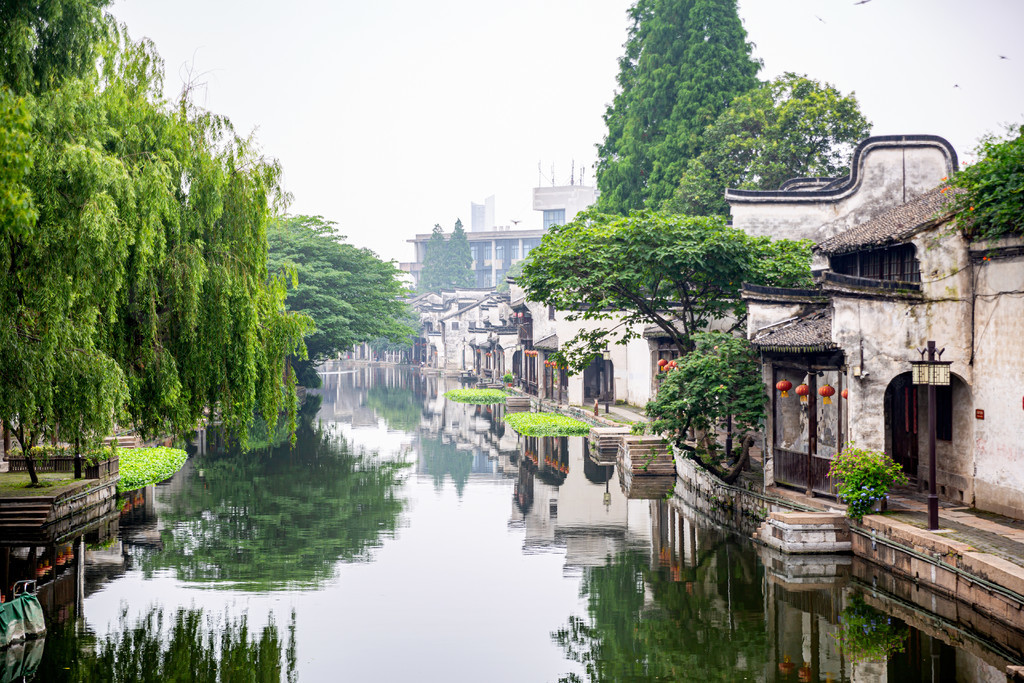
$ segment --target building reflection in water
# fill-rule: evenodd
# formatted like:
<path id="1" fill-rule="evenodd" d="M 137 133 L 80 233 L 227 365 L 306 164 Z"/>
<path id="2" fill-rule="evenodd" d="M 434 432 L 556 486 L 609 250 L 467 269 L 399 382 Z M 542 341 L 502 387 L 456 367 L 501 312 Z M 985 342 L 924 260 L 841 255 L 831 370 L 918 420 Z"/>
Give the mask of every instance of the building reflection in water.
<path id="1" fill-rule="evenodd" d="M 510 527 L 524 529 L 524 553 L 565 552 L 564 573 L 577 573 L 584 568 L 603 565 L 608 558 L 630 549 L 650 551 L 650 511 L 647 502 L 628 499 L 614 479 L 614 467 L 597 465 L 590 457 L 588 440 L 583 437 L 521 437 L 522 452 L 514 492 L 514 504 L 509 522 Z"/>
<path id="2" fill-rule="evenodd" d="M 591 681 L 644 680 L 741 679 L 769 681 L 942 681 L 975 682 L 1005 680 L 1006 667 L 1021 664 L 1024 642 L 1020 634 L 995 633 L 996 627 L 971 614 L 972 631 L 955 619 L 956 609 L 945 605 L 946 622 L 922 606 L 943 604 L 940 596 L 920 596 L 920 590 L 888 575 L 880 587 L 875 566 L 848 556 L 790 556 L 754 544 L 687 507 L 679 497 L 671 495 L 676 478 L 633 478 L 627 491 L 614 466 L 592 458 L 587 438 L 578 437 L 546 438 L 521 437 L 503 424 L 504 407 L 460 404 L 444 400 L 443 392 L 463 385 L 451 378 L 370 366 L 329 376 L 323 389 L 342 399 L 332 413 L 356 424 L 385 424 L 391 429 L 413 431 L 417 472 L 440 486 L 450 478 L 459 493 L 472 481 L 513 480 L 509 527 L 523 532 L 523 553 L 564 553 L 563 574 L 581 577 L 587 613 L 571 615 L 564 627 L 552 634 L 570 659 L 583 664 Z"/>

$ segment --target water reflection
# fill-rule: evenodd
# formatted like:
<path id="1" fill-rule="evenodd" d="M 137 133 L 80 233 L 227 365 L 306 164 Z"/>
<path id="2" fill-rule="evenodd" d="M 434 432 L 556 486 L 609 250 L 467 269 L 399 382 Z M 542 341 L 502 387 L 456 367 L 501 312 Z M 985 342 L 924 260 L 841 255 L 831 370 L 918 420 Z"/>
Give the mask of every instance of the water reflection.
<path id="1" fill-rule="evenodd" d="M 367 561 L 371 551 L 394 533 L 405 504 L 398 492 L 403 476 L 404 463 L 382 459 L 371 453 L 353 450 L 343 438 L 319 424 L 308 421 L 301 424 L 295 449 L 286 443 L 263 452 L 242 453 L 234 449 L 193 457 L 171 486 L 163 489 L 158 510 L 161 529 L 158 543 L 134 546 L 134 559 L 149 577 L 159 570 L 171 569 L 179 580 L 247 590 L 274 590 L 291 587 L 315 588 L 334 575 L 336 562 Z"/>
<path id="2" fill-rule="evenodd" d="M 295 615 L 293 611 L 288 627 L 287 640 L 283 639 L 272 614 L 263 628 L 251 629 L 245 613 L 238 617 L 210 614 L 199 608 L 179 609 L 167 616 L 160 607 L 152 607 L 139 616 L 130 620 L 127 608 L 122 609 L 118 623 L 107 635 L 99 636 L 79 622 L 71 621 L 56 625 L 47 639 L 46 656 L 38 668 L 35 681 L 108 681 L 120 683 L 179 681 L 218 683 L 224 681 L 245 681 L 257 683 L 295 682 L 296 676 Z"/>
<path id="3" fill-rule="evenodd" d="M 70 588 L 53 589 L 52 620 L 37 680 L 103 680 L 146 661 L 173 661 L 176 652 L 196 647 L 205 670 L 252 680 L 351 678 L 357 680 L 756 680 L 775 683 L 813 681 L 1003 681 L 1007 665 L 1020 664 L 1024 633 L 1009 632 L 968 609 L 887 575 L 882 568 L 845 557 L 793 557 L 755 546 L 688 504 L 674 478 L 632 477 L 627 489 L 611 460 L 600 460 L 584 438 L 521 438 L 503 424 L 504 407 L 454 404 L 441 396 L 459 382 L 410 369 L 337 365 L 310 399 L 295 450 L 268 429 L 266 441 L 280 445 L 249 455 L 205 446 L 172 481 L 123 499 L 114 542 L 84 541 Z M 286 604 L 295 610 L 286 645 L 278 630 L 248 630 L 234 606 L 237 598 L 260 615 Z M 204 652 L 218 628 L 235 633 L 219 662 Z M 116 612 L 126 595 L 145 596 L 130 617 Z M 33 568 L 27 550 L 15 549 L 11 566 Z M 262 662 L 257 669 L 227 668 L 244 659 Z M 27 648 L 18 654 L 21 667 L 39 657 Z M 177 608 L 200 601 L 206 612 Z M 61 551 L 37 548 L 35 558 Z M 66 567 L 49 577 L 73 576 Z M 108 633 L 104 619 L 118 621 Z"/>
<path id="4" fill-rule="evenodd" d="M 584 664 L 587 681 L 675 680 L 741 680 L 745 677 L 762 678 L 767 640 L 762 597 L 762 568 L 738 539 L 716 529 L 697 526 L 661 502 L 652 502 L 654 546 L 646 552 L 633 551 L 616 554 L 599 567 L 590 568 L 584 575 L 581 593 L 587 600 L 586 615 L 572 615 L 565 626 L 553 634 L 554 640 L 565 649 L 567 659 Z M 679 538 L 684 542 L 672 547 L 666 543 L 667 538 Z M 560 680 L 579 681 L 581 676 L 570 674 Z"/>

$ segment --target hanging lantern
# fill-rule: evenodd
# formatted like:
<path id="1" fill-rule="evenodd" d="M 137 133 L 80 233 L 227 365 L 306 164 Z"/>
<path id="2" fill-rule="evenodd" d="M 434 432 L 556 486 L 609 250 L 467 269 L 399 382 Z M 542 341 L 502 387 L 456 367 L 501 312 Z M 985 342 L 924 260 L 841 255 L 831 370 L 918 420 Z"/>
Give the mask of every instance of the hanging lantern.
<path id="1" fill-rule="evenodd" d="M 667 366 L 669 370 L 673 370 L 677 368 L 677 365 L 675 360 L 673 360 L 668 362 Z"/>
<path id="2" fill-rule="evenodd" d="M 785 676 L 787 676 L 795 670 L 796 666 L 791 660 L 790 655 L 785 655 L 783 661 L 778 664 L 779 671 Z"/>
<path id="3" fill-rule="evenodd" d="M 802 683 L 807 683 L 811 681 L 812 675 L 812 671 L 809 662 L 804 662 L 802 667 L 798 671 L 798 680 Z"/>
<path id="4" fill-rule="evenodd" d="M 781 397 L 788 397 L 788 392 L 792 387 L 792 383 L 787 380 L 780 380 L 776 385 L 776 389 L 781 392 Z"/>
<path id="5" fill-rule="evenodd" d="M 818 390 L 819 395 L 823 396 L 823 405 L 827 405 L 832 403 L 831 397 L 836 393 L 835 389 L 831 385 L 826 384 Z"/>
<path id="6" fill-rule="evenodd" d="M 809 386 L 805 384 L 801 384 L 796 387 L 795 392 L 800 398 L 801 403 L 807 403 L 810 390 Z"/>
<path id="7" fill-rule="evenodd" d="M 665 359 L 660 359 L 657 364 L 660 370 L 660 371 L 664 372 L 667 365 L 668 365 L 668 361 Z"/>
<path id="8" fill-rule="evenodd" d="M 841 393 L 841 397 L 844 399 L 848 399 L 848 389 L 843 389 Z"/>

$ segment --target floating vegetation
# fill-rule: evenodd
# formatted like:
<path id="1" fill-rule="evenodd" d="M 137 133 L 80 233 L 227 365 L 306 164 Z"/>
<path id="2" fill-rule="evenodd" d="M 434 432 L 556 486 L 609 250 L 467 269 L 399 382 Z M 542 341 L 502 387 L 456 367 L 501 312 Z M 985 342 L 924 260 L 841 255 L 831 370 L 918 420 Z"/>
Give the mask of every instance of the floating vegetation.
<path id="1" fill-rule="evenodd" d="M 187 453 L 183 450 L 164 447 L 134 449 L 122 449 L 118 450 L 120 478 L 117 485 L 118 493 L 126 493 L 169 478 L 183 466 L 187 459 Z"/>
<path id="2" fill-rule="evenodd" d="M 447 391 L 444 395 L 446 398 L 455 402 L 477 404 L 504 404 L 508 394 L 500 389 L 460 389 Z"/>
<path id="3" fill-rule="evenodd" d="M 507 424 L 518 433 L 525 436 L 584 436 L 588 434 L 591 426 L 578 420 L 554 413 L 533 413 L 521 412 L 506 415 L 504 419 Z"/>

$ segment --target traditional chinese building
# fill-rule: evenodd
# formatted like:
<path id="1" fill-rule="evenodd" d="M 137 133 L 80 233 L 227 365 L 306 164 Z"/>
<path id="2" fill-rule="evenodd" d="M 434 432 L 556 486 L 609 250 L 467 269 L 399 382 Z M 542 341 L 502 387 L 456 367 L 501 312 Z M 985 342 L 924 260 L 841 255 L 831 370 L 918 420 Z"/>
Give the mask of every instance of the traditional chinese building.
<path id="1" fill-rule="evenodd" d="M 928 486 L 928 391 L 911 383 L 911 363 L 930 339 L 943 349 L 942 361 L 952 361 L 950 384 L 936 390 L 937 488 L 941 499 L 1024 518 L 1024 285 L 1024 240 L 1016 238 L 992 242 L 971 241 L 953 227 L 943 179 L 956 168 L 956 155 L 946 141 L 932 136 L 869 138 L 855 151 L 850 177 L 766 193 L 728 193 L 736 226 L 758 233 L 769 225 L 772 237 L 814 238 L 815 287 L 801 290 L 746 286 L 743 294 L 749 305 L 748 336 L 762 354 L 765 384 L 771 395 L 765 435 L 765 482 L 823 494 L 833 493 L 826 475 L 831 458 L 849 442 L 890 453 L 917 486 Z M 759 203 L 769 208 L 773 221 L 746 210 Z"/>

